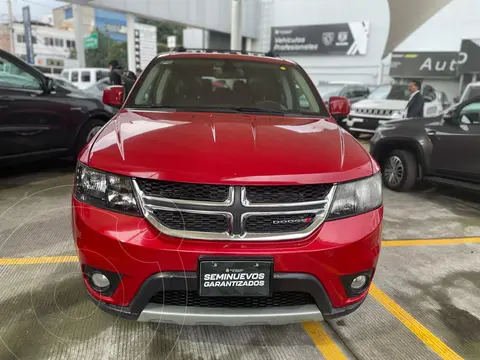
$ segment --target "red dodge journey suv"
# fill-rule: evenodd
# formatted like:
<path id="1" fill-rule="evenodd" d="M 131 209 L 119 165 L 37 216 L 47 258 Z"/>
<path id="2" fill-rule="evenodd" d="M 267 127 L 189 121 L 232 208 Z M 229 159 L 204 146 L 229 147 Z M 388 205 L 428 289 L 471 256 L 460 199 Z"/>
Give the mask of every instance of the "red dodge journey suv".
<path id="1" fill-rule="evenodd" d="M 306 72 L 297 63 L 272 56 L 230 52 L 191 52 L 185 50 L 157 56 L 143 72 L 125 101 L 123 87 L 111 86 L 104 91 L 104 103 L 121 109 L 90 141 L 79 156 L 73 196 L 73 232 L 88 294 L 106 311 L 130 319 L 181 324 L 213 324 L 230 325 L 295 323 L 345 315 L 358 308 L 366 296 L 375 271 L 381 245 L 382 197 L 381 178 L 377 164 L 357 141 L 336 124 L 334 117 L 345 118 L 349 112 L 348 99 L 330 97 L 328 110 Z M 218 82 L 225 83 L 224 87 L 214 86 Z"/>

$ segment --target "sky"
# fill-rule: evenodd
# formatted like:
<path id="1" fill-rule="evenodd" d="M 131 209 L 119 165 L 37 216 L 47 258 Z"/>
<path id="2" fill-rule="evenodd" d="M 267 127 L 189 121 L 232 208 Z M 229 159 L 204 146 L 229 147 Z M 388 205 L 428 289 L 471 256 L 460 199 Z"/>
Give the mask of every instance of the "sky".
<path id="1" fill-rule="evenodd" d="M 54 0 L 11 0 L 13 9 L 14 16 L 16 20 L 22 20 L 22 8 L 25 6 L 30 6 L 31 16 L 32 20 L 40 20 L 43 16 L 52 14 L 52 10 L 57 7 L 64 5 L 65 3 L 60 1 Z M 1 9 L 6 11 L 7 7 L 2 4 Z M 0 2 L 6 3 L 6 0 L 0 0 Z"/>

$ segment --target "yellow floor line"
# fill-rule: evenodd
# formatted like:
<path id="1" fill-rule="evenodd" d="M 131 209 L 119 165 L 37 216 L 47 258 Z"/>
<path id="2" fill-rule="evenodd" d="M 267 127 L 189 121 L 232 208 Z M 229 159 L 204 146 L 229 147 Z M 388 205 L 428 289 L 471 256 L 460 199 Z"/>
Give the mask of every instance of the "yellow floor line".
<path id="1" fill-rule="evenodd" d="M 407 240 L 388 240 L 382 241 L 382 246 L 385 247 L 416 246 L 435 245 L 451 245 L 471 243 L 480 243 L 480 237 L 467 237 L 465 238 L 455 238 L 433 239 L 429 239 Z"/>
<path id="2" fill-rule="evenodd" d="M 64 263 L 73 262 L 77 262 L 78 260 L 77 256 L 57 256 L 53 257 L 42 257 L 20 258 L 0 258 L 0 265 L 20 265 L 41 264 Z"/>
<path id="3" fill-rule="evenodd" d="M 325 329 L 322 327 L 326 325 L 316 322 L 306 322 L 302 324 L 305 330 L 308 334 L 322 355 L 326 360 L 346 360 L 347 358 L 325 330 Z"/>
<path id="4" fill-rule="evenodd" d="M 373 284 L 372 283 L 369 293 L 404 325 L 411 331 L 442 359 L 455 360 L 461 360 L 463 359 L 432 333 L 393 300 L 385 293 Z"/>

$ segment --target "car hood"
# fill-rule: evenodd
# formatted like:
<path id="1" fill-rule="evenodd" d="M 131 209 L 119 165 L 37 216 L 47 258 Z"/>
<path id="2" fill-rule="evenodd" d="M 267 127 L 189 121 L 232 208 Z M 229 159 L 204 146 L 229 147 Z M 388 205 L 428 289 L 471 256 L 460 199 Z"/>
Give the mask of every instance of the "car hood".
<path id="1" fill-rule="evenodd" d="M 407 105 L 408 101 L 398 100 L 376 100 L 366 99 L 355 103 L 352 107 L 353 110 L 358 109 L 372 109 L 391 110 L 400 111 L 405 109 Z"/>
<path id="2" fill-rule="evenodd" d="M 115 173 L 138 177 L 174 181 L 219 184 L 240 184 L 244 183 L 267 184 L 293 184 L 349 181 L 356 178 L 370 176 L 373 170 L 370 156 L 358 142 L 332 121 L 319 118 L 300 118 L 222 113 L 153 112 L 127 110 L 123 109 L 104 128 L 79 159 L 91 167 Z"/>

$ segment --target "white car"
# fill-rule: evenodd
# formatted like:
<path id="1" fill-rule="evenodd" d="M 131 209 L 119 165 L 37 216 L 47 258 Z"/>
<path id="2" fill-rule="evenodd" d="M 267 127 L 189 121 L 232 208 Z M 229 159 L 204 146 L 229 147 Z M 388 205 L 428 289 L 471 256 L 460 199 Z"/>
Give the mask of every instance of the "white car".
<path id="1" fill-rule="evenodd" d="M 54 84 L 55 83 L 69 90 L 79 90 L 75 85 L 63 77 L 59 75 L 53 74 L 43 74 L 46 76 L 54 80 Z"/>
<path id="2" fill-rule="evenodd" d="M 352 105 L 350 115 L 344 119 L 342 125 L 356 137 L 362 133 L 374 133 L 377 127 L 393 119 L 404 118 L 406 115 L 406 106 L 411 95 L 406 84 L 389 84 L 377 87 L 367 98 Z M 441 100 L 437 98 L 436 91 L 430 86 L 426 85 L 422 87 L 422 94 L 425 100 L 424 113 L 424 117 L 433 117 L 442 113 L 443 107 Z"/>
<path id="3" fill-rule="evenodd" d="M 473 98 L 474 97 L 480 95 L 480 82 L 472 82 L 467 85 L 463 93 L 458 102 L 460 103 Z"/>
<path id="4" fill-rule="evenodd" d="M 94 84 L 98 81 L 104 78 L 109 76 L 109 70 L 105 68 L 70 68 L 62 70 L 61 76 L 73 83 L 77 87 L 82 90 L 86 89 Z"/>

